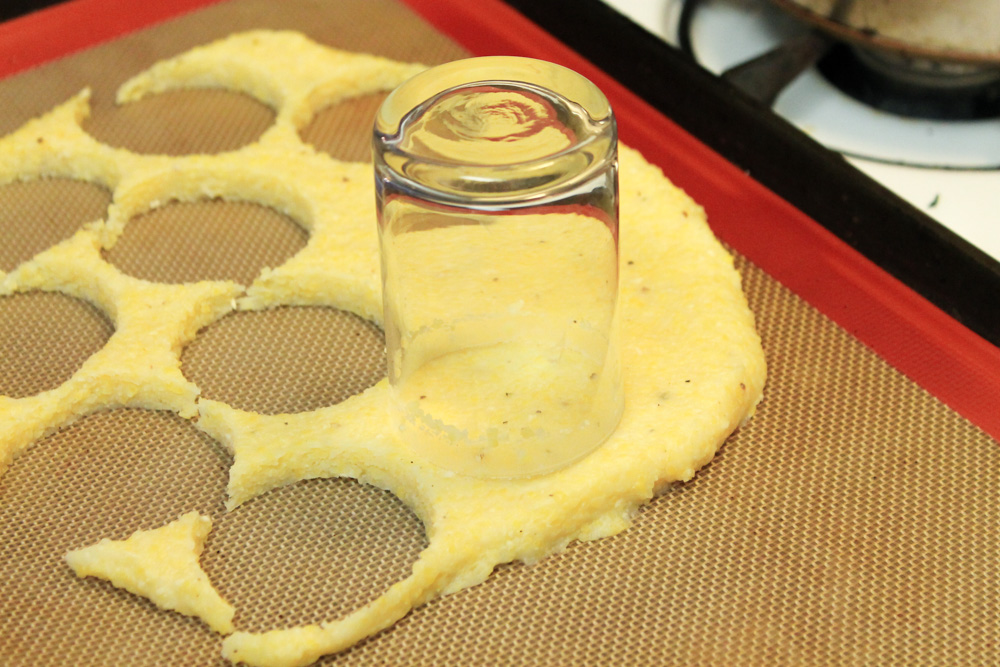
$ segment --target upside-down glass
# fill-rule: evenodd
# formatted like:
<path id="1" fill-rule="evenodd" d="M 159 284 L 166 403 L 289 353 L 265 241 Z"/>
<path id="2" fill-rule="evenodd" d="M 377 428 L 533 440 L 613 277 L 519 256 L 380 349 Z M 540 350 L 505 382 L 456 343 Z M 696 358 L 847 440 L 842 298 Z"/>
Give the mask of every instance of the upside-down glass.
<path id="1" fill-rule="evenodd" d="M 618 425 L 624 403 L 617 335 L 618 257 L 617 136 L 614 115 L 604 95 L 588 80 L 569 69 L 534 59 L 488 56 L 453 62 L 423 72 L 390 93 L 376 116 L 373 140 L 388 368 L 397 433 L 420 455 L 442 468 L 462 474 L 490 478 L 523 477 L 551 472 L 578 460 L 601 444 Z"/>

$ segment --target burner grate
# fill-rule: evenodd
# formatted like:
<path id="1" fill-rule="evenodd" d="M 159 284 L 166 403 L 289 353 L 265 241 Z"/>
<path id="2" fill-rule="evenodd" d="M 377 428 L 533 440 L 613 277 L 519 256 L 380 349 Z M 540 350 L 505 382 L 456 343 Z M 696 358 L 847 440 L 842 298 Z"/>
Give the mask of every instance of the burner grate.
<path id="1" fill-rule="evenodd" d="M 902 116 L 938 120 L 980 120 L 1000 117 L 1000 69 L 983 66 L 946 62 L 866 49 L 837 42 L 817 63 L 818 70 L 829 82 L 854 99 L 882 111 Z"/>

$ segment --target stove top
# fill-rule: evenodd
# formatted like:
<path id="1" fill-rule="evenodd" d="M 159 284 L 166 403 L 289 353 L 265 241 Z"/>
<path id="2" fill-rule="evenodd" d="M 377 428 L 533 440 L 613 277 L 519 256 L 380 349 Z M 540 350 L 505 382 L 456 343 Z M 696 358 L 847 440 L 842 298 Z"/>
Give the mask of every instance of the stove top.
<path id="1" fill-rule="evenodd" d="M 947 119 L 907 116 L 875 107 L 872 99 L 862 100 L 835 85 L 836 78 L 824 71 L 823 61 L 806 69 L 783 88 L 772 106 L 774 112 L 826 147 L 840 153 L 852 165 L 992 257 L 1000 260 L 1000 123 L 995 90 L 1000 71 L 986 68 L 988 108 L 985 118 Z M 811 26 L 784 12 L 768 0 L 604 0 L 612 6 L 670 44 L 687 49 L 697 63 L 716 76 L 811 31 Z M 939 94 L 944 102 L 957 99 L 957 92 L 948 89 Z M 852 72 L 849 80 L 859 80 Z"/>

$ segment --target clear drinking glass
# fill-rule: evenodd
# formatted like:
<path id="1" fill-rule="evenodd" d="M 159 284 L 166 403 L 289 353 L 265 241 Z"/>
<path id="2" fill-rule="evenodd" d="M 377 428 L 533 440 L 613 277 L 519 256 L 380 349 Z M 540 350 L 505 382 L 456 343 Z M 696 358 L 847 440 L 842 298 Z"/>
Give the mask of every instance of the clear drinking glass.
<path id="1" fill-rule="evenodd" d="M 624 406 L 617 333 L 618 257 L 617 138 L 615 119 L 606 97 L 587 79 L 559 65 L 526 58 L 487 57 L 456 61 L 424 71 L 389 94 L 376 116 L 373 144 L 379 223 L 385 329 L 394 418 L 400 437 L 432 463 L 460 474 L 491 478 L 521 477 L 547 473 L 572 463 L 599 446 L 617 426 Z"/>

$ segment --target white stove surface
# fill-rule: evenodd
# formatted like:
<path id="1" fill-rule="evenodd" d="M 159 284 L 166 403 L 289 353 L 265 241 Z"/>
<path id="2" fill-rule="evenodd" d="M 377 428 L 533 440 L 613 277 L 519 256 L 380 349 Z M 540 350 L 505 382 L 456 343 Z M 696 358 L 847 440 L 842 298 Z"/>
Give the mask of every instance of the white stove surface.
<path id="1" fill-rule="evenodd" d="M 989 255 L 1000 260 L 1000 119 L 952 122 L 901 118 L 867 107 L 837 90 L 814 70 L 807 70 L 782 92 L 773 110 L 821 143 L 844 154 L 851 164 Z M 785 39 L 805 29 L 800 23 L 783 14 L 766 0 L 702 0 L 690 29 L 693 46 L 700 63 L 715 74 L 772 48 Z M 683 0 L 603 0 L 669 44 L 678 45 L 677 26 Z"/>

